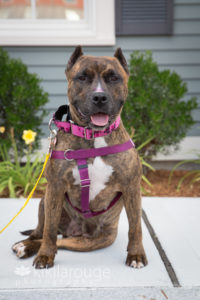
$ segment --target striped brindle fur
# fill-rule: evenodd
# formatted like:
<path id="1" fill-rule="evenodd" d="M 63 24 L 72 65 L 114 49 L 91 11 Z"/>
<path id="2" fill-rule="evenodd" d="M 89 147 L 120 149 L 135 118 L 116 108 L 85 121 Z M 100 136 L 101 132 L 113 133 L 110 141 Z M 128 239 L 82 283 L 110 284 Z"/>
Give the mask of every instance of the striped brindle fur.
<path id="1" fill-rule="evenodd" d="M 80 208 L 80 181 L 78 175 L 76 161 L 59 160 L 55 159 L 49 160 L 44 174 L 48 182 L 44 198 L 40 201 L 38 216 L 38 225 L 34 230 L 22 232 L 29 235 L 28 239 L 15 243 L 12 248 L 19 258 L 24 258 L 36 254 L 33 264 L 37 268 L 53 267 L 54 258 L 58 248 L 62 248 L 77 251 L 89 251 L 110 246 L 115 240 L 117 235 L 119 216 L 124 205 L 129 223 L 127 254 L 126 264 L 135 268 L 140 268 L 146 265 L 147 261 L 142 242 L 140 181 L 141 177 L 141 165 L 136 149 L 132 148 L 127 151 L 107 156 L 88 159 L 89 173 L 91 179 L 90 194 L 90 209 L 95 211 L 106 209 L 118 192 L 122 192 L 122 197 L 111 209 L 100 215 L 87 219 L 73 208 L 65 201 L 66 191 L 73 205 Z M 105 128 L 114 122 L 121 111 L 127 96 L 128 90 L 127 86 L 129 74 L 127 64 L 120 48 L 116 50 L 114 57 L 96 57 L 83 55 L 81 47 L 77 46 L 67 64 L 66 73 L 68 84 L 68 95 L 71 117 L 74 122 L 81 126 L 92 127 L 97 130 L 97 126 L 91 122 L 91 115 L 103 113 L 109 116 L 109 120 Z M 62 130 L 58 132 L 56 145 L 52 145 L 54 150 L 79 149 L 110 146 L 127 142 L 130 138 L 121 121 L 118 128 L 109 135 L 92 140 L 88 140 L 66 133 Z M 101 92 L 105 101 L 98 101 Z M 62 239 L 57 239 L 58 233 L 62 234 Z"/>

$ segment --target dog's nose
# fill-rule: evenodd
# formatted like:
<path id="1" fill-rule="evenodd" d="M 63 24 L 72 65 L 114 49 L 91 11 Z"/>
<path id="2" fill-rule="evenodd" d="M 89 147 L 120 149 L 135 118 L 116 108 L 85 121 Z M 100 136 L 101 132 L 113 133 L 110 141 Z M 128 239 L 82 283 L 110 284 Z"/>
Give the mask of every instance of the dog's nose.
<path id="1" fill-rule="evenodd" d="M 108 98 L 106 94 L 107 93 L 101 92 L 102 93 L 97 92 L 99 93 L 94 93 L 92 98 L 92 102 L 97 105 L 104 104 L 108 102 Z"/>

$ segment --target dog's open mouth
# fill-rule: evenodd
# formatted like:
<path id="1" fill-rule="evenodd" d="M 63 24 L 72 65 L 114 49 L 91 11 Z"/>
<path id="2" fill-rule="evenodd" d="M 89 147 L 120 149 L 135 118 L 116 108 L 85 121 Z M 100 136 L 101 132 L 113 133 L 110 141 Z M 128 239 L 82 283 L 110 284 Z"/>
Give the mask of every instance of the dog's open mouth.
<path id="1" fill-rule="evenodd" d="M 96 126 L 100 126 L 102 127 L 107 125 L 109 120 L 109 116 L 107 114 L 103 113 L 98 113 L 94 114 L 90 116 L 92 124 Z"/>

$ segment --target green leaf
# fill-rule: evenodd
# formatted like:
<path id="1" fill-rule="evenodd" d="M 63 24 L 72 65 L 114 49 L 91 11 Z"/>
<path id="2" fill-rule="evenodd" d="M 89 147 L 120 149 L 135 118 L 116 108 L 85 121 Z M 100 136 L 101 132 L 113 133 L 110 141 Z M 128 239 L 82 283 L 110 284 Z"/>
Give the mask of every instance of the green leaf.
<path id="1" fill-rule="evenodd" d="M 192 175 L 196 173 L 199 173 L 199 171 L 197 170 L 193 171 L 191 171 L 187 173 L 183 176 L 182 177 L 178 183 L 177 190 L 179 191 L 181 186 L 183 182 L 186 178 L 191 176 Z"/>
<path id="2" fill-rule="evenodd" d="M 15 198 L 16 197 L 15 190 L 15 186 L 14 186 L 12 177 L 10 177 L 8 181 L 9 196 L 11 198 Z"/>
<path id="3" fill-rule="evenodd" d="M 135 149 L 137 149 L 137 151 L 140 151 L 143 147 L 144 149 L 144 145 L 145 146 L 151 142 L 154 138 L 155 137 L 151 137 L 149 138 Z"/>
<path id="4" fill-rule="evenodd" d="M 147 161 L 143 161 L 145 160 L 141 158 L 142 164 L 142 165 L 147 167 L 148 168 L 153 171 L 155 171 L 155 170 L 150 164 L 150 163 L 145 162 Z"/>
<path id="5" fill-rule="evenodd" d="M 146 176 L 142 175 L 142 180 L 148 184 L 148 185 L 152 187 L 152 185 L 148 179 L 147 180 Z"/>
<path id="6" fill-rule="evenodd" d="M 27 196 L 27 194 L 29 191 L 30 190 L 31 192 L 31 189 L 29 189 L 30 187 L 30 183 L 28 183 L 25 185 L 24 192 L 24 196 Z"/>
<path id="7" fill-rule="evenodd" d="M 8 180 L 7 179 L 5 180 L 0 183 L 0 195 L 8 185 Z"/>

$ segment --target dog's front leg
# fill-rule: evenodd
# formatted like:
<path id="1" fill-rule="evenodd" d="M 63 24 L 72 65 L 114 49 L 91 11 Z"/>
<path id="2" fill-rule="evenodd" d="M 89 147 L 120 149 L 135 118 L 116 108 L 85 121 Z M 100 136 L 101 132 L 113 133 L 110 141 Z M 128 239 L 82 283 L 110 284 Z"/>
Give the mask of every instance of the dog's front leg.
<path id="1" fill-rule="evenodd" d="M 128 238 L 129 238 L 127 250 L 128 252 L 126 262 L 127 265 L 136 268 L 141 268 L 147 264 L 147 260 L 143 246 L 142 239 L 141 217 L 142 213 L 141 203 L 140 184 L 140 176 L 135 176 L 126 190 L 123 194 L 124 204 L 128 219 L 129 225 L 129 229 Z"/>
<path id="2" fill-rule="evenodd" d="M 60 189 L 56 188 L 56 186 L 48 183 L 44 201 L 45 209 L 45 219 L 42 243 L 38 253 L 33 263 L 34 267 L 39 269 L 52 267 L 54 263 L 54 258 L 57 251 L 56 242 L 57 238 L 57 234 L 58 224 L 60 220 L 62 209 L 64 196 L 64 192 Z"/>

